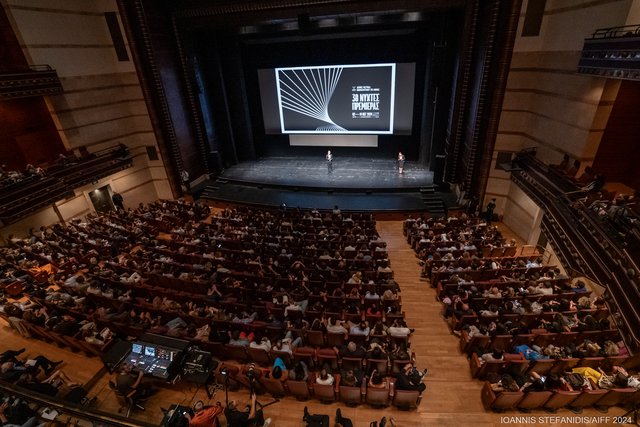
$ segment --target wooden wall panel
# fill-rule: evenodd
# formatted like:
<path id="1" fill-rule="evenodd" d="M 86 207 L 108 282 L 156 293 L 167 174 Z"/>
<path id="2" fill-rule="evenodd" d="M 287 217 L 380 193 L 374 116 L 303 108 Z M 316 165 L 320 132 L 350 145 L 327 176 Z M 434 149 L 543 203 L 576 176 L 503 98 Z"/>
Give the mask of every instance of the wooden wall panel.
<path id="1" fill-rule="evenodd" d="M 640 122 L 639 118 L 640 100 L 640 82 L 622 81 L 620 88 L 599 146 L 593 166 L 594 170 L 604 174 L 608 182 L 619 182 L 636 189 L 640 188 L 640 169 L 637 164 L 640 159 Z"/>

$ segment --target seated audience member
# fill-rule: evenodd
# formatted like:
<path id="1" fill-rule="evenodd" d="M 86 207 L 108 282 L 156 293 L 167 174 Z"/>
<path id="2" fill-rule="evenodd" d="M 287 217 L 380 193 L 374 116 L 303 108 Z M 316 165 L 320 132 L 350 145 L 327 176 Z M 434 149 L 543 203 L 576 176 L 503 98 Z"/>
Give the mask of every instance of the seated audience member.
<path id="1" fill-rule="evenodd" d="M 374 369 L 369 379 L 368 383 L 368 387 L 377 388 L 388 388 L 388 383 L 387 379 L 380 374 L 377 369 Z"/>
<path id="2" fill-rule="evenodd" d="M 252 341 L 249 345 L 250 348 L 262 349 L 268 352 L 272 347 L 271 342 L 270 343 L 268 336 L 267 338 L 266 336 L 261 338 L 259 343 L 255 341 Z"/>
<path id="3" fill-rule="evenodd" d="M 483 354 L 480 358 L 482 363 L 490 361 L 500 361 L 504 360 L 504 355 L 502 351 L 495 350 L 497 351 L 488 352 Z"/>
<path id="4" fill-rule="evenodd" d="M 120 368 L 115 378 L 115 384 L 118 391 L 125 396 L 130 396 L 132 392 L 134 392 L 132 396 L 135 399 L 146 399 L 155 393 L 155 391 L 150 385 L 143 381 L 143 371 L 138 371 L 136 374 L 133 366 L 128 363 L 123 363 Z"/>
<path id="5" fill-rule="evenodd" d="M 352 369 L 349 369 L 345 371 L 341 377 L 340 384 L 346 386 L 355 387 L 360 385 L 360 380 L 358 372 Z"/>
<path id="6" fill-rule="evenodd" d="M 280 357 L 276 357 L 270 372 L 266 374 L 269 375 L 274 379 L 277 379 L 281 381 L 285 381 L 288 377 L 288 371 L 286 366 L 284 362 Z"/>
<path id="7" fill-rule="evenodd" d="M 199 400 L 194 405 L 192 409 L 194 414 L 185 413 L 184 416 L 188 421 L 190 427 L 209 427 L 215 425 L 219 416 L 223 411 L 221 403 L 219 402 L 212 406 L 205 406 L 203 402 Z"/>
<path id="8" fill-rule="evenodd" d="M 426 368 L 423 372 L 420 372 L 414 367 L 412 363 L 407 363 L 403 368 L 396 376 L 395 388 L 399 390 L 406 390 L 410 391 L 415 390 L 421 393 L 426 389 L 426 385 L 421 381 L 427 372 Z"/>
<path id="9" fill-rule="evenodd" d="M 295 381 L 307 381 L 309 376 L 307 364 L 303 361 L 297 361 L 294 366 L 293 370 L 289 371 L 288 378 Z"/>
<path id="10" fill-rule="evenodd" d="M 321 372 L 316 377 L 316 382 L 317 384 L 326 385 L 333 385 L 334 381 L 334 377 L 328 372 L 327 368 L 322 368 Z"/>
<path id="11" fill-rule="evenodd" d="M 297 347 L 302 343 L 302 337 L 297 337 L 293 342 L 290 337 L 290 333 L 288 333 L 288 336 L 283 339 L 278 339 L 274 345 L 273 345 L 272 349 L 276 351 L 281 351 L 289 353 L 291 355 L 293 355 L 293 350 Z"/>
<path id="12" fill-rule="evenodd" d="M 344 326 L 344 322 L 343 322 L 339 319 L 329 319 L 329 323 L 326 328 L 328 333 L 343 333 L 347 335 L 348 331 Z"/>
<path id="13" fill-rule="evenodd" d="M 588 290 L 584 282 L 580 280 L 577 280 L 571 287 L 571 291 L 577 293 L 584 293 L 588 292 Z"/>
<path id="14" fill-rule="evenodd" d="M 239 331 L 235 330 L 230 333 L 230 337 L 229 344 L 234 345 L 245 347 L 248 347 L 254 336 L 253 332 L 248 335 L 244 332 Z"/>
<path id="15" fill-rule="evenodd" d="M 339 349 L 335 346 L 334 349 L 335 353 L 341 357 L 364 358 L 366 354 L 364 349 L 356 344 L 355 342 L 351 341 L 344 345 Z"/>
<path id="16" fill-rule="evenodd" d="M 367 322 L 362 320 L 359 324 L 353 325 L 350 329 L 349 333 L 353 335 L 357 335 L 368 336 L 370 331 L 370 329 Z"/>
<path id="17" fill-rule="evenodd" d="M 406 323 L 402 320 L 396 320 L 391 327 L 387 329 L 388 334 L 393 337 L 408 337 L 412 333 L 411 329 L 407 327 Z"/>
<path id="18" fill-rule="evenodd" d="M 0 365 L 0 379 L 11 382 L 16 380 L 24 373 L 30 373 L 37 374 L 40 367 L 46 375 L 50 375 L 52 373 L 56 366 L 63 362 L 53 362 L 41 355 L 24 362 L 15 359 L 16 352 L 9 351 L 4 354 L 11 352 L 8 356 L 4 356 L 8 359 Z"/>
<path id="19" fill-rule="evenodd" d="M 15 384 L 35 392 L 51 396 L 55 396 L 58 392 L 61 386 L 63 386 L 70 388 L 78 386 L 78 383 L 72 382 L 66 374 L 59 369 L 43 381 L 39 381 L 34 373 L 26 373 L 21 376 Z"/>

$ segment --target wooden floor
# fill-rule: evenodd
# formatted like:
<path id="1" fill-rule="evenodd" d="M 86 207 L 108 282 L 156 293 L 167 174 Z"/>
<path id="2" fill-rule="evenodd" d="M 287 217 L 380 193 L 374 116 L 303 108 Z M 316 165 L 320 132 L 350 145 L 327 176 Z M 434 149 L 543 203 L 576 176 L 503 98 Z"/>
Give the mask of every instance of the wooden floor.
<path id="1" fill-rule="evenodd" d="M 356 408 L 349 408 L 342 404 L 326 405 L 312 399 L 303 404 L 288 396 L 265 409 L 265 415 L 273 419 L 273 426 L 303 426 L 302 418 L 303 408 L 306 404 L 311 413 L 330 414 L 332 423 L 336 408 L 340 407 L 344 416 L 352 418 L 355 426 L 367 427 L 371 421 L 392 416 L 399 427 L 438 426 L 474 426 L 525 425 L 509 417 L 523 416 L 535 417 L 536 424 L 555 426 L 589 426 L 613 424 L 613 416 L 624 414 L 624 409 L 612 408 L 607 415 L 588 408 L 581 416 L 588 417 L 609 417 L 609 423 L 595 423 L 589 420 L 585 423 L 567 424 L 550 423 L 538 418 L 550 416 L 567 417 L 576 416 L 564 408 L 554 415 L 539 410 L 527 415 L 515 411 L 502 414 L 497 414 L 483 410 L 480 398 L 481 381 L 471 379 L 466 358 L 459 352 L 457 337 L 451 334 L 441 315 L 441 304 L 435 300 L 435 292 L 426 281 L 421 279 L 416 257 L 402 234 L 402 220 L 378 221 L 378 229 L 382 237 L 388 244 L 389 255 L 396 279 L 401 286 L 403 306 L 409 326 L 416 329 L 412 341 L 412 350 L 416 352 L 418 367 L 430 369 L 426 381 L 427 386 L 419 410 L 408 412 L 389 408 L 382 410 L 372 408 L 364 404 Z M 66 361 L 62 368 L 74 380 L 84 383 L 94 376 L 102 367 L 98 359 L 84 357 L 37 340 L 22 338 L 5 325 L 0 326 L 1 349 L 27 347 L 27 357 L 42 353 L 55 360 L 62 359 Z M 198 400 L 209 401 L 204 390 L 183 383 L 172 386 L 161 386 L 159 393 L 147 402 L 146 411 L 133 413 L 132 418 L 158 424 L 162 418 L 161 407 L 166 408 L 175 403 L 190 405 Z M 109 377 L 105 374 L 90 391 L 90 396 L 97 396 L 99 409 L 116 413 L 119 407 L 108 385 Z M 249 394 L 246 389 L 236 393 L 230 392 L 229 399 L 248 400 Z M 224 391 L 218 391 L 211 402 L 225 401 Z M 270 402 L 271 398 L 267 394 L 259 399 L 263 404 Z"/>

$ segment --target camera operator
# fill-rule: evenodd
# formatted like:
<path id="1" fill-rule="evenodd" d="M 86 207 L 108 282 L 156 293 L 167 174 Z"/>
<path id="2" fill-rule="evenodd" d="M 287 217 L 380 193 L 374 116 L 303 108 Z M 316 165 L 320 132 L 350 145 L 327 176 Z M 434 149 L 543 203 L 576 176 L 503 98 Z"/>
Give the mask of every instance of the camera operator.
<path id="1" fill-rule="evenodd" d="M 264 415 L 262 409 L 256 409 L 256 394 L 252 393 L 250 402 L 243 410 L 239 410 L 238 402 L 235 400 L 230 401 L 224 411 L 224 414 L 227 420 L 227 427 L 268 427 L 271 423 L 271 418 L 264 419 Z"/>
<path id="2" fill-rule="evenodd" d="M 214 425 L 220 425 L 216 423 L 218 415 L 222 413 L 223 409 L 221 403 L 217 401 L 214 406 L 205 406 L 203 402 L 199 400 L 193 405 L 193 416 L 186 412 L 184 416 L 188 421 L 190 427 L 208 427 Z"/>

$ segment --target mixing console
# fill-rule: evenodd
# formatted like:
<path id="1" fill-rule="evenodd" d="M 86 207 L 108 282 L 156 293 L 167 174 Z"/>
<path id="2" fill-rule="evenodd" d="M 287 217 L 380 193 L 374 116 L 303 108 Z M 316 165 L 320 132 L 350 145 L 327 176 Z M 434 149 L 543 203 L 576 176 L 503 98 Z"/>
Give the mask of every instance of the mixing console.
<path id="1" fill-rule="evenodd" d="M 169 375 L 169 367 L 174 360 L 177 352 L 173 350 L 146 343 L 137 342 L 132 345 L 132 349 L 125 359 L 126 362 L 134 366 L 139 370 L 151 376 L 163 379 L 167 379 Z"/>

